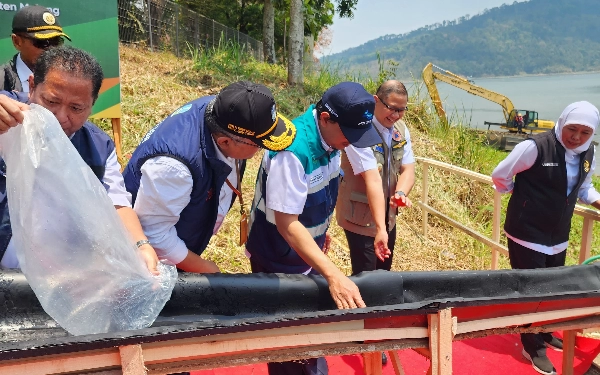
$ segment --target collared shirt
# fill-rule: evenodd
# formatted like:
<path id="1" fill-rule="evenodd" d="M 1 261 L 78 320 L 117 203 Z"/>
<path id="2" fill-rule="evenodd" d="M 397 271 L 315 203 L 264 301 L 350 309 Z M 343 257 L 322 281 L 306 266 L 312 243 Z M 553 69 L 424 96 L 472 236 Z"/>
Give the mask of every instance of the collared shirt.
<path id="1" fill-rule="evenodd" d="M 171 157 L 159 156 L 147 160 L 141 168 L 142 175 L 134 207 L 144 231 L 155 250 L 160 260 L 168 264 L 176 265 L 185 259 L 188 253 L 188 249 L 183 240 L 178 237 L 175 225 L 178 221 L 183 210 L 190 202 L 193 185 L 193 180 L 189 169 L 181 162 Z M 213 228 L 213 235 L 218 232 L 230 207 L 233 191 L 224 183 L 219 193 L 219 202 L 217 218 Z M 227 177 L 233 186 L 237 188 L 236 159 L 225 157 L 212 138 L 217 158 L 231 167 L 232 171 Z"/>
<path id="2" fill-rule="evenodd" d="M 292 152 L 286 151 L 280 151 L 271 159 L 266 151 L 263 160 L 268 176 L 266 184 L 266 207 L 271 210 L 288 214 L 299 215 L 303 212 L 308 194 L 309 186 L 304 169 L 300 161 Z M 318 120 L 315 109 L 313 113 L 324 153 L 336 151 L 324 141 L 318 125 Z M 322 172 L 326 175 L 331 175 L 333 171 L 340 168 L 340 160 L 339 155 L 335 161 L 326 166 L 327 171 Z M 309 268 L 304 274 L 308 274 L 313 268 Z M 250 258 L 250 254 L 246 250 L 246 255 Z"/>
<path id="3" fill-rule="evenodd" d="M 108 195 L 115 206 L 120 206 L 131 207 L 131 195 L 125 188 L 124 181 L 120 171 L 120 166 L 117 159 L 116 152 L 113 150 L 109 156 L 105 164 L 105 173 L 101 182 L 106 189 Z M 0 268 L 19 268 L 19 264 L 17 258 L 15 245 L 11 237 L 5 253 L 0 263 Z"/>
<path id="4" fill-rule="evenodd" d="M 24 62 L 21 57 L 20 53 L 17 55 L 15 67 L 16 65 L 17 74 L 19 77 L 22 86 L 23 92 L 28 93 L 29 91 L 29 83 L 28 78 L 34 73 L 29 68 Z"/>
<path id="5" fill-rule="evenodd" d="M 517 144 L 511 152 L 494 170 L 492 174 L 492 178 L 495 190 L 501 193 L 507 193 L 512 192 L 514 185 L 513 179 L 515 175 L 532 167 L 537 159 L 538 153 L 537 146 L 533 140 L 526 140 Z M 600 199 L 600 193 L 597 192 L 592 183 L 592 178 L 595 168 L 595 154 L 591 167 L 578 192 L 578 197 L 580 201 L 586 204 L 590 204 Z M 552 246 L 548 246 L 532 243 L 518 239 L 505 232 L 508 237 L 519 244 L 535 251 L 550 255 L 558 254 L 566 249 L 569 241 Z M 579 176 L 579 166 L 580 158 L 579 155 L 574 158 L 569 158 L 565 157 L 567 176 L 567 196 L 569 195 L 577 183 Z"/>
<path id="6" fill-rule="evenodd" d="M 265 153 L 263 163 L 265 163 L 268 176 L 266 187 L 266 207 L 272 210 L 288 214 L 295 214 L 299 215 L 303 212 L 308 193 L 308 182 L 305 178 L 305 171 L 300 161 L 292 152 L 286 151 L 280 151 L 271 159 L 266 151 Z M 324 152 L 329 151 L 335 151 L 324 140 L 319 129 L 319 134 Z M 331 169 L 340 168 L 339 162 L 331 166 Z M 314 110 L 315 124 L 318 124 L 316 114 L 316 110 Z"/>
<path id="7" fill-rule="evenodd" d="M 345 148 L 345 151 L 354 173 L 356 175 L 372 169 L 377 169 L 377 163 L 372 147 L 358 148 L 351 145 Z M 415 162 L 410 134 L 408 128 L 405 126 L 405 134 L 406 144 L 404 148 L 402 163 L 403 165 L 412 164 Z M 389 129 L 379 123 L 376 118 L 373 118 L 373 124 L 379 131 L 385 143 L 388 147 L 391 147 L 392 137 L 394 131 L 394 127 L 389 128 Z"/>

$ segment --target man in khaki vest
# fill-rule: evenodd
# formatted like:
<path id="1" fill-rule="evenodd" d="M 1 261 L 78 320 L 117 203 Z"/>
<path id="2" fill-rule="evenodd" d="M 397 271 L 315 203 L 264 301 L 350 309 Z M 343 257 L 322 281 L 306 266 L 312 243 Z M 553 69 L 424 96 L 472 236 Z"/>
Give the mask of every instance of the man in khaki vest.
<path id="1" fill-rule="evenodd" d="M 408 95 L 405 86 L 399 81 L 391 80 L 383 83 L 374 96 L 376 102 L 373 123 L 382 138 L 382 143 L 368 148 L 359 149 L 349 145 L 342 156 L 341 166 L 344 176 L 340 185 L 336 208 L 336 218 L 338 223 L 344 230 L 349 244 L 353 275 L 366 271 L 380 269 L 391 270 L 393 253 L 396 237 L 396 217 L 399 207 L 408 207 L 412 205 L 408 195 L 414 184 L 414 159 L 409 132 L 402 118 L 407 110 Z"/>

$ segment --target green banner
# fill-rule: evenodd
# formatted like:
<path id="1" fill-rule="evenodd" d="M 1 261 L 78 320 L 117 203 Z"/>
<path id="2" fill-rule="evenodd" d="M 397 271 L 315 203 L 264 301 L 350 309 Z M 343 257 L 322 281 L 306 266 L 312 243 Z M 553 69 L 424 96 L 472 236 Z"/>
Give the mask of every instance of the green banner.
<path id="1" fill-rule="evenodd" d="M 87 51 L 97 58 L 103 69 L 105 77 L 98 99 L 93 108 L 92 117 L 99 118 L 121 118 L 120 99 L 118 16 L 117 0 L 37 0 L 31 3 L 8 0 L 0 3 L 0 64 L 9 60 L 17 53 L 11 41 L 12 23 L 13 16 L 21 7 L 29 5 L 41 5 L 48 8 L 51 13 L 58 19 L 65 33 L 71 37 L 72 43 L 66 39 L 65 43 Z"/>

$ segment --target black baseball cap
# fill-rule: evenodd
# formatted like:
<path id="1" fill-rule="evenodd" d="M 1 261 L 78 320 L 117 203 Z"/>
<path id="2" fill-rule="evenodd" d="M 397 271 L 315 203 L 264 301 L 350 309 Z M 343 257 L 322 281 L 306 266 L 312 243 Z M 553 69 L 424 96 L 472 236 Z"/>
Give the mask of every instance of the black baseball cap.
<path id="1" fill-rule="evenodd" d="M 360 148 L 369 147 L 383 142 L 379 134 L 372 124 L 375 102 L 373 95 L 369 94 L 361 84 L 353 82 L 342 82 L 328 89 L 323 95 L 319 104 L 321 110 L 330 114 L 331 120 L 338 123 L 342 132 L 348 141 L 354 146 Z"/>
<path id="2" fill-rule="evenodd" d="M 23 33 L 28 34 L 31 38 L 40 39 L 48 39 L 61 36 L 71 40 L 69 36 L 63 32 L 63 30 L 57 18 L 46 8 L 42 6 L 26 6 L 22 8 L 14 15 L 12 23 L 12 33 Z"/>
<path id="3" fill-rule="evenodd" d="M 272 93 L 266 86 L 246 81 L 240 81 L 227 86 L 217 95 L 213 108 L 213 115 L 216 123 L 228 132 L 251 140 L 259 146 L 268 150 L 277 151 L 283 150 L 291 144 L 296 134 L 296 129 L 292 122 L 277 112 L 277 107 Z"/>

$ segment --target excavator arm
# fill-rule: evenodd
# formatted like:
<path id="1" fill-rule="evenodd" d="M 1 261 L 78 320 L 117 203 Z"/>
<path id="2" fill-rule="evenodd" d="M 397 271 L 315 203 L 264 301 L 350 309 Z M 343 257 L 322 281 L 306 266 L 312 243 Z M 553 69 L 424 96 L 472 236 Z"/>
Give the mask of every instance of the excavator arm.
<path id="1" fill-rule="evenodd" d="M 447 83 L 470 93 L 498 104 L 502 107 L 506 122 L 508 123 L 511 112 L 514 110 L 514 105 L 506 96 L 473 84 L 466 79 L 439 67 L 429 62 L 422 72 L 422 76 L 434 106 L 438 114 L 441 119 L 447 119 L 435 82 L 437 80 Z M 435 72 L 433 68 L 440 70 Z"/>

